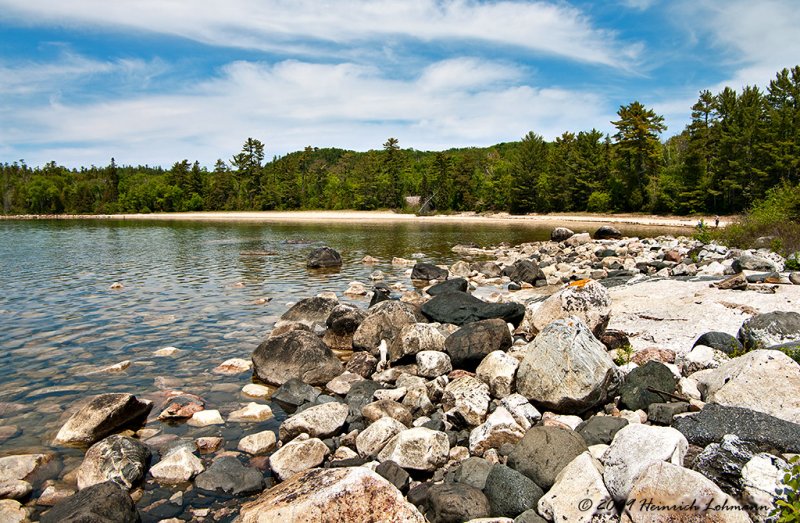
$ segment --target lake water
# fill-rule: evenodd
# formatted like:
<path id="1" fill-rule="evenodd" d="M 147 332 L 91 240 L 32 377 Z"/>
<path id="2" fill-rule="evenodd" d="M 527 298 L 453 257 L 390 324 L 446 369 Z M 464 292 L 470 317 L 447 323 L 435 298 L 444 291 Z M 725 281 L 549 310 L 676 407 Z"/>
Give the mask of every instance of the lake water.
<path id="1" fill-rule="evenodd" d="M 64 411 L 74 402 L 91 394 L 126 391 L 157 402 L 151 417 L 158 415 L 159 390 L 171 387 L 203 396 L 209 408 L 219 409 L 224 416 L 252 399 L 240 395 L 241 387 L 251 381 L 250 373 L 223 377 L 210 371 L 223 361 L 233 357 L 248 358 L 290 303 L 323 291 L 335 291 L 342 300 L 367 305 L 367 299 L 351 300 L 341 294 L 353 280 L 369 283 L 369 274 L 377 268 L 387 273 L 387 282 L 401 281 L 411 287 L 404 268 L 390 265 L 391 257 L 425 253 L 424 261 L 450 264 L 459 258 L 449 249 L 457 243 L 475 243 L 482 246 L 548 239 L 550 229 L 516 225 L 366 224 L 226 224 L 95 221 L 0 221 L 0 427 L 17 426 L 17 434 L 0 443 L 0 455 L 28 452 L 56 451 L 61 471 L 54 477 L 61 478 L 81 462 L 83 451 L 49 447 L 49 443 L 64 421 Z M 231 424 L 201 429 L 155 422 L 152 426 L 180 437 L 223 435 L 226 449 L 234 450 L 242 435 L 277 426 L 287 416 L 277 405 L 272 405 L 276 418 L 262 424 Z M 324 244 L 340 251 L 344 262 L 341 271 L 321 273 L 305 269 L 307 252 Z M 216 502 L 193 491 L 184 497 L 183 505 L 142 512 L 146 522 Z M 149 483 L 138 505 L 142 510 L 173 492 Z M 93 370 L 125 360 L 133 361 L 125 372 L 90 374 Z M 156 358 L 152 352 L 171 345 L 182 349 L 177 357 Z M 382 261 L 374 267 L 359 262 L 367 254 Z M 649 235 L 654 230 L 622 229 L 627 235 Z M 120 291 L 108 288 L 115 281 L 125 285 Z M 258 304 L 260 298 L 271 298 L 267 304 Z"/>

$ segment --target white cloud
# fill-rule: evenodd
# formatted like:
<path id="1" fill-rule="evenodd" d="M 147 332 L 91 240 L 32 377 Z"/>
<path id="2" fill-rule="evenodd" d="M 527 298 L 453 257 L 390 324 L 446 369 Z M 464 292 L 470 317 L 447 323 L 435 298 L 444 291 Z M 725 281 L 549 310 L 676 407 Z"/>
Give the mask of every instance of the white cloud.
<path id="1" fill-rule="evenodd" d="M 582 130 L 612 119 L 604 110 L 605 100 L 591 93 L 558 89 L 542 89 L 519 83 L 521 72 L 508 65 L 467 58 L 462 58 L 430 64 L 422 73 L 406 81 L 389 78 L 380 70 L 350 63 L 329 65 L 287 60 L 273 65 L 241 61 L 228 64 L 218 77 L 174 94 L 154 95 L 85 104 L 55 102 L 26 109 L 0 108 L 8 143 L 25 145 L 31 153 L 25 157 L 31 165 L 53 160 L 73 166 L 106 163 L 112 155 L 121 163 L 168 165 L 185 157 L 210 166 L 217 157 L 230 158 L 248 135 L 265 141 L 269 155 L 294 151 L 306 146 L 330 146 L 362 150 L 379 147 L 388 136 L 397 137 L 404 148 L 435 149 L 487 144 L 519 139 L 530 129 L 551 139 L 567 130 Z M 442 72 L 457 73 L 453 79 Z"/>
<path id="2" fill-rule="evenodd" d="M 60 0 L 0 0 L 0 18 L 28 25 L 44 24 L 89 27 L 101 30 L 120 27 L 182 37 L 216 46 L 237 47 L 307 56 L 331 52 L 331 43 L 346 47 L 369 41 L 383 42 L 393 38 L 406 38 L 423 42 L 458 39 L 494 43 L 567 58 L 575 61 L 627 68 L 641 54 L 641 45 L 619 43 L 616 33 L 594 27 L 591 20 L 579 10 L 563 2 L 551 3 L 540 1 L 508 0 L 485 2 L 474 0 L 342 0 L 331 2 L 316 0 L 228 0 L 223 7 L 215 0 L 71 0 L 67 2 Z M 342 49 L 341 53 L 353 53 L 352 49 Z M 380 51 L 386 45 L 376 45 Z"/>
<path id="3" fill-rule="evenodd" d="M 650 8 L 658 2 L 658 0 L 621 0 L 621 3 L 625 6 L 629 8 L 644 11 Z"/>

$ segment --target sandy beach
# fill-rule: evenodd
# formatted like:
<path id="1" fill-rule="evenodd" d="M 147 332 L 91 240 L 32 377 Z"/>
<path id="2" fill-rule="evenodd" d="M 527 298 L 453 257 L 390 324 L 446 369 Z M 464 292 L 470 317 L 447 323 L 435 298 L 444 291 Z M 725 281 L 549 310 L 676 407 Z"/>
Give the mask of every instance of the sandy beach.
<path id="1" fill-rule="evenodd" d="M 651 227 L 680 228 L 694 228 L 701 217 L 687 217 L 629 214 L 563 214 L 557 213 L 542 215 L 510 215 L 506 213 L 479 214 L 475 213 L 462 213 L 447 215 L 421 216 L 383 211 L 345 211 L 259 211 L 158 213 L 147 214 L 79 215 L 44 215 L 2 216 L 0 219 L 95 219 L 112 220 L 236 222 L 349 222 L 372 223 L 452 223 L 511 224 L 525 226 L 546 226 L 589 227 L 604 224 L 621 224 Z M 724 227 L 731 221 L 730 216 L 720 219 L 719 227 Z M 705 223 L 713 226 L 715 217 L 702 217 Z"/>

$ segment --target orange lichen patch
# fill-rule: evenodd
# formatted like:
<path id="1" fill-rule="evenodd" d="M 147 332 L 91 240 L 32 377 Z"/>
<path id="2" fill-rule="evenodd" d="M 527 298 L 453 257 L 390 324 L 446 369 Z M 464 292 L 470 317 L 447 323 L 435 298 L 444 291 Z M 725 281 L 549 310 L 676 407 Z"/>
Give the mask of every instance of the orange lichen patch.
<path id="1" fill-rule="evenodd" d="M 581 288 L 583 287 L 591 281 L 593 281 L 590 279 L 582 279 L 569 283 L 568 287 L 576 287 Z"/>

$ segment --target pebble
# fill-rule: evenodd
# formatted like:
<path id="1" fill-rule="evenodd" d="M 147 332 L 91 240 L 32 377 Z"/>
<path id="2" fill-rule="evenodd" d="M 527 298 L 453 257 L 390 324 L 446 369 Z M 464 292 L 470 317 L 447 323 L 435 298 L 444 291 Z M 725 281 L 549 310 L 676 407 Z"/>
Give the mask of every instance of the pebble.
<path id="1" fill-rule="evenodd" d="M 204 410 L 199 412 L 194 413 L 192 417 L 187 422 L 188 425 L 195 427 L 204 427 L 212 425 L 221 425 L 225 423 L 218 410 Z"/>

